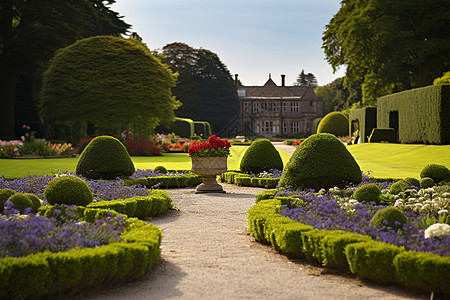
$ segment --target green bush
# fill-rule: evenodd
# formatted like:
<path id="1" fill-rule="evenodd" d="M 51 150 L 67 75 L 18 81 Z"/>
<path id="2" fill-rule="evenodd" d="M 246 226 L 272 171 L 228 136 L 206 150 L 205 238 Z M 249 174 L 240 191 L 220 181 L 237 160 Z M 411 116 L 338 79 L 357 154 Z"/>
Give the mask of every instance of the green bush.
<path id="1" fill-rule="evenodd" d="M 0 189 L 0 213 L 3 213 L 4 207 L 5 202 L 9 199 L 8 198 L 12 196 L 12 195 L 16 192 L 10 189 Z"/>
<path id="2" fill-rule="evenodd" d="M 255 202 L 257 203 L 263 200 L 265 200 L 273 198 L 279 190 L 280 189 L 274 189 L 272 190 L 264 191 L 255 195 L 256 199 Z"/>
<path id="3" fill-rule="evenodd" d="M 369 137 L 369 143 L 380 142 L 384 142 L 395 143 L 397 142 L 397 138 L 395 130 L 392 128 L 374 128 L 371 133 Z"/>
<path id="4" fill-rule="evenodd" d="M 93 201 L 93 195 L 89 188 L 86 182 L 79 178 L 74 176 L 66 175 L 56 178 L 49 182 L 44 191 L 44 197 L 51 205 L 57 204 L 61 204 L 81 206 L 85 206 Z"/>
<path id="5" fill-rule="evenodd" d="M 29 199 L 32 203 L 32 213 L 37 213 L 39 208 L 40 208 L 42 204 L 41 203 L 40 199 L 34 194 L 30 193 L 25 193 L 25 194 Z"/>
<path id="6" fill-rule="evenodd" d="M 421 179 L 422 178 L 429 177 L 433 179 L 435 183 L 438 183 L 442 181 L 449 180 L 450 180 L 450 171 L 446 166 L 437 164 L 429 164 L 423 168 L 420 174 Z"/>
<path id="7" fill-rule="evenodd" d="M 391 185 L 390 190 L 390 194 L 396 195 L 406 190 L 407 189 L 411 188 L 411 184 L 404 180 L 400 180 Z"/>
<path id="8" fill-rule="evenodd" d="M 407 218 L 405 214 L 397 208 L 393 206 L 390 206 L 385 208 L 378 210 L 372 218 L 370 222 L 370 226 L 375 227 L 386 226 L 395 229 L 400 229 L 403 225 L 407 223 Z"/>
<path id="9" fill-rule="evenodd" d="M 272 143 L 266 139 L 262 139 L 254 142 L 251 145 L 246 151 L 243 156 L 240 163 L 240 171 L 247 173 L 254 173 L 256 174 L 265 171 L 269 171 L 272 169 L 283 170 L 283 162 L 279 153 Z"/>
<path id="10" fill-rule="evenodd" d="M 407 182 L 410 184 L 410 185 L 416 187 L 420 187 L 421 185 L 420 186 L 420 181 L 418 179 L 410 177 L 408 177 L 403 180 Z"/>
<path id="11" fill-rule="evenodd" d="M 420 182 L 420 186 L 423 188 L 430 188 L 435 186 L 435 183 L 433 179 L 429 177 L 423 177 L 425 178 L 421 178 Z"/>
<path id="12" fill-rule="evenodd" d="M 342 187 L 350 183 L 357 184 L 362 181 L 362 174 L 359 166 L 353 157 L 340 140 L 331 134 L 324 133 L 320 133 L 308 137 L 295 151 L 286 165 L 279 183 L 280 187 L 289 187 L 301 189 L 307 189 L 312 188 L 318 190 L 322 188 L 328 188 L 336 186 Z"/>
<path id="13" fill-rule="evenodd" d="M 119 176 L 131 176 L 135 171 L 135 167 L 124 145 L 116 138 L 108 136 L 100 136 L 95 138 L 88 144 L 79 157 L 76 169 L 76 173 L 90 179 L 113 179 Z"/>
<path id="14" fill-rule="evenodd" d="M 356 189 L 353 195 L 354 198 L 360 202 L 364 202 L 364 201 L 368 203 L 371 202 L 379 203 L 380 201 L 379 197 L 381 193 L 380 188 L 374 183 L 370 183 L 361 186 Z"/>
<path id="15" fill-rule="evenodd" d="M 158 167 L 155 167 L 153 171 L 156 173 L 156 172 L 158 173 L 165 174 L 167 173 L 167 169 L 165 167 L 161 166 L 156 166 Z"/>
<path id="16" fill-rule="evenodd" d="M 340 112 L 332 112 L 326 115 L 320 122 L 317 129 L 317 133 L 329 133 L 339 137 L 340 136 L 349 136 L 349 120 L 345 115 Z"/>
<path id="17" fill-rule="evenodd" d="M 31 208 L 33 209 L 33 203 L 25 193 L 14 193 L 13 195 L 9 197 L 7 201 L 9 201 L 13 203 L 14 204 L 14 208 L 20 211 L 20 213 L 23 213 L 25 209 L 30 207 Z"/>
<path id="18" fill-rule="evenodd" d="M 185 175 L 175 176 L 159 176 L 143 178 L 131 179 L 126 179 L 125 184 L 129 186 L 134 185 L 140 185 L 148 187 L 146 188 L 151 188 L 158 184 L 159 184 L 159 188 L 177 188 L 189 186 L 194 186 L 198 185 L 203 182 L 200 175 L 189 173 Z"/>

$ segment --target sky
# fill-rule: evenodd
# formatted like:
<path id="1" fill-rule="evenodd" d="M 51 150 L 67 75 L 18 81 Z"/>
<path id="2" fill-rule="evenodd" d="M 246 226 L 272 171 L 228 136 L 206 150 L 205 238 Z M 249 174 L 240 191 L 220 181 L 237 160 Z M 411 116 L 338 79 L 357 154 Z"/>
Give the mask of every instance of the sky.
<path id="1" fill-rule="evenodd" d="M 269 77 L 269 73 L 276 84 L 281 85 L 281 74 L 286 74 L 286 85 L 290 85 L 295 81 L 302 70 L 315 75 L 320 85 L 325 85 L 337 78 L 345 75 L 345 69 L 341 69 L 334 73 L 330 65 L 326 62 L 322 44 L 322 37 L 325 27 L 340 8 L 340 0 L 117 0 L 110 8 L 122 15 L 124 21 L 132 25 L 131 32 L 137 32 L 151 50 L 162 49 L 165 45 L 175 42 L 183 42 L 194 48 L 203 48 L 216 53 L 233 75 L 238 74 L 243 86 L 263 85 Z"/>

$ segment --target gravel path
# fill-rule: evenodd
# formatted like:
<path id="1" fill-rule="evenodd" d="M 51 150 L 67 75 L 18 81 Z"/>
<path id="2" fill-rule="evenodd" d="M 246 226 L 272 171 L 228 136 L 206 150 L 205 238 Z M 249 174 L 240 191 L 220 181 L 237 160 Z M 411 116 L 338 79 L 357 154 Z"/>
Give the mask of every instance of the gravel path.
<path id="1" fill-rule="evenodd" d="M 226 194 L 193 194 L 193 188 L 167 190 L 178 208 L 161 217 L 155 218 L 151 222 L 163 229 L 162 252 L 161 259 L 153 270 L 148 273 L 142 280 L 115 288 L 105 289 L 76 297 L 75 299 L 240 299 L 398 299 L 429 299 L 429 296 L 412 294 L 398 287 L 386 287 L 364 283 L 351 276 L 339 276 L 301 260 L 291 260 L 279 254 L 270 247 L 255 242 L 248 233 L 247 228 L 246 212 L 254 203 L 254 195 L 263 189 L 238 187 L 233 185 L 223 184 Z"/>

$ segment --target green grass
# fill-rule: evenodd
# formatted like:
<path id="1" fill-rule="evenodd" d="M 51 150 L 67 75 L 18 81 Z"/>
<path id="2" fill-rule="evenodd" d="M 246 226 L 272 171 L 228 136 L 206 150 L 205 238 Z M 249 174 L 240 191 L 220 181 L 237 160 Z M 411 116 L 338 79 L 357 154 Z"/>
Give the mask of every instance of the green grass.
<path id="1" fill-rule="evenodd" d="M 60 158 L 56 159 L 0 159 L 0 176 L 4 174 L 6 178 L 18 178 L 30 175 L 36 175 L 51 174 L 60 171 L 65 171 L 74 172 L 76 168 L 77 158 Z M 168 169 L 187 170 L 191 170 L 191 160 L 187 153 L 163 153 L 163 156 L 137 157 L 132 157 L 136 169 L 153 169 L 157 166 L 161 165 Z M 233 146 L 231 149 L 231 155 L 228 159 L 228 170 L 238 170 L 241 158 L 249 146 Z M 285 164 L 289 160 L 290 155 L 283 151 L 279 150 L 281 156 Z"/>

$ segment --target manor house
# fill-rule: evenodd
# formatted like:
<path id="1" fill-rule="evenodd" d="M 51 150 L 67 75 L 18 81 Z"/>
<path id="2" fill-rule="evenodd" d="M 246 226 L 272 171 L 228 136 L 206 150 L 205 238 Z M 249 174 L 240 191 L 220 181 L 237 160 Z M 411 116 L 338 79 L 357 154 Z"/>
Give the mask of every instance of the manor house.
<path id="1" fill-rule="evenodd" d="M 323 100 L 315 94 L 313 88 L 309 86 L 285 86 L 285 75 L 281 75 L 281 86 L 277 86 L 269 74 L 269 78 L 263 86 L 242 86 L 238 80 L 238 75 L 234 75 L 237 86 L 237 90 L 240 101 L 240 123 L 241 132 L 248 134 L 266 137 L 283 136 L 299 136 L 311 134 L 313 130 L 312 125 L 313 120 L 323 116 Z"/>

